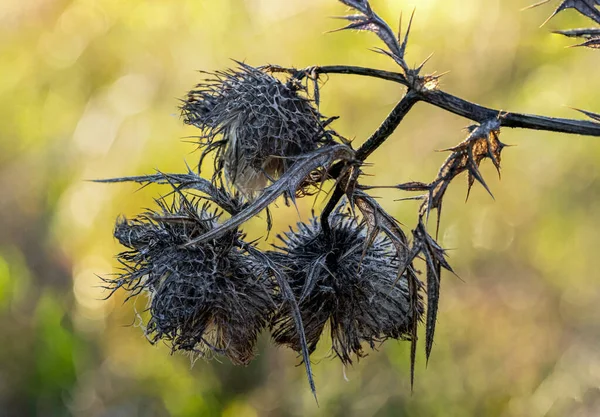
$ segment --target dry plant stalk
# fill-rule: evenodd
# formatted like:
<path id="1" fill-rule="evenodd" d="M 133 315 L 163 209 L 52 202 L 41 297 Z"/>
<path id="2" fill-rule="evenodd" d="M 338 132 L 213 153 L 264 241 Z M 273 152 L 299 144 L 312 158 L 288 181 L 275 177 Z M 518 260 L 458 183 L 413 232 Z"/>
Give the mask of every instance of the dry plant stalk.
<path id="1" fill-rule="evenodd" d="M 425 321 L 425 352 L 428 360 L 433 347 L 442 269 L 452 272 L 443 248 L 436 242 L 444 196 L 451 181 L 466 172 L 469 191 L 476 181 L 491 193 L 478 167 L 488 158 L 500 173 L 501 153 L 505 146 L 500 140 L 501 129 L 508 127 L 600 136 L 600 114 L 581 111 L 592 120 L 573 120 L 505 112 L 481 106 L 439 90 L 439 75 L 422 74 L 425 62 L 413 69 L 404 60 L 413 16 L 404 35 L 397 34 L 375 12 L 367 0 L 339 0 L 355 12 L 342 18 L 350 23 L 342 29 L 374 32 L 387 48 L 375 50 L 390 57 L 400 67 L 398 72 L 351 66 L 316 66 L 300 69 L 271 66 L 253 67 L 238 62 L 236 69 L 213 73 L 188 94 L 181 108 L 185 122 L 199 128 L 200 161 L 197 172 L 114 178 L 99 182 L 130 182 L 171 185 L 173 204 L 167 204 L 164 197 L 157 199 L 158 209 L 129 220 L 119 218 L 114 235 L 128 249 L 117 256 L 123 269 L 105 282 L 111 293 L 121 288 L 133 295 L 148 294 L 150 318 L 145 331 L 152 343 L 165 339 L 174 350 L 184 350 L 206 357 L 222 354 L 236 364 L 246 364 L 254 357 L 257 335 L 270 328 L 274 343 L 290 347 L 301 355 L 312 392 L 317 396 L 309 359 L 329 323 L 333 354 L 347 365 L 364 355 L 364 342 L 373 349 L 388 338 L 411 341 L 411 381 L 413 385 L 418 323 Z M 409 199 L 422 199 L 416 227 L 409 233 L 366 192 L 374 188 L 361 185 L 361 165 L 395 130 L 415 104 L 422 101 L 473 121 L 466 138 L 454 147 L 432 182 L 407 182 L 392 187 L 402 191 L 422 193 Z M 405 94 L 376 131 L 357 149 L 330 127 L 335 118 L 324 117 L 318 110 L 320 95 L 319 77 L 323 74 L 348 74 L 385 79 L 405 86 Z M 335 186 L 321 214 L 283 235 L 271 251 L 262 252 L 251 242 L 245 242 L 240 226 L 266 209 L 268 229 L 271 225 L 268 207 L 282 195 L 288 203 L 319 191 L 330 180 Z M 552 15 L 571 7 L 600 23 L 599 0 L 564 0 Z M 599 47 L 600 29 L 580 29 L 561 33 L 585 38 L 584 46 Z M 211 153 L 214 158 L 214 174 L 209 180 L 200 176 L 204 158 Z M 413 263 L 417 259 L 425 260 L 424 284 Z M 432 235 L 427 222 L 432 210 L 437 211 L 437 224 Z"/>

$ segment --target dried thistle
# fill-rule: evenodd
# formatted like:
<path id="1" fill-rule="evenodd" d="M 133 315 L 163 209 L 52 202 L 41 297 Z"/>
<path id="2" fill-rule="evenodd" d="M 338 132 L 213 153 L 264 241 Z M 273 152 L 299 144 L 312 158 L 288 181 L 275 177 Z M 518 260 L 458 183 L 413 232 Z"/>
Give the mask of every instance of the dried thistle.
<path id="1" fill-rule="evenodd" d="M 364 356 L 362 342 L 366 342 L 372 349 L 388 338 L 407 340 L 411 338 L 413 315 L 406 277 L 398 278 L 399 263 L 390 240 L 382 234 L 369 243 L 364 223 L 359 223 L 354 217 L 337 212 L 330 217 L 331 231 L 329 237 L 322 231 L 318 218 L 314 217 L 309 223 L 298 223 L 297 230 L 279 236 L 284 245 L 277 247 L 280 251 L 270 253 L 271 258 L 281 266 L 298 300 L 304 326 L 309 352 L 313 353 L 322 335 L 325 325 L 329 323 L 333 352 L 345 364 L 352 364 L 354 354 L 358 358 Z M 302 349 L 288 308 L 284 307 L 275 314 L 271 324 L 273 339 L 277 344 L 286 345 L 297 351 Z M 421 301 L 417 306 L 417 317 L 421 317 L 423 306 Z"/>
<path id="2" fill-rule="evenodd" d="M 285 84 L 262 69 L 239 63 L 238 69 L 213 73 L 210 78 L 190 92 L 182 107 L 185 122 L 201 129 L 200 143 L 203 149 L 201 160 L 210 152 L 215 152 L 215 172 L 217 176 L 224 172 L 225 178 L 244 194 L 250 196 L 263 189 L 268 183 L 277 179 L 291 167 L 299 156 L 315 150 L 321 145 L 332 142 L 332 132 L 325 128 L 333 119 L 326 120 L 313 105 L 308 97 L 302 93 L 303 86 L 292 78 Z"/>
<path id="3" fill-rule="evenodd" d="M 476 180 L 491 194 L 478 168 L 483 159 L 490 159 L 500 174 L 501 152 L 505 146 L 499 139 L 501 127 L 520 128 L 600 136 L 600 114 L 579 110 L 591 120 L 563 119 L 500 111 L 472 103 L 440 90 L 438 74 L 419 75 L 425 63 L 411 69 L 404 59 L 411 23 L 401 39 L 365 0 L 339 0 L 358 14 L 343 17 L 351 23 L 344 28 L 374 32 L 388 48 L 376 50 L 392 58 L 400 67 L 400 72 L 337 65 L 296 69 L 273 65 L 256 68 L 240 63 L 238 69 L 216 73 L 189 94 L 182 107 L 185 122 L 201 128 L 200 144 L 202 151 L 199 168 L 207 154 L 215 153 L 215 173 L 210 181 L 191 171 L 183 174 L 159 174 L 109 179 L 102 182 L 136 182 L 142 184 L 170 184 L 177 199 L 169 206 L 159 199 L 159 211 L 146 213 L 131 221 L 120 220 L 114 234 L 129 250 L 117 255 L 124 267 L 117 279 L 107 281 L 110 290 L 125 289 L 131 297 L 146 291 L 150 296 L 150 318 L 146 331 L 152 342 L 167 340 L 174 350 L 227 355 L 234 363 L 247 364 L 253 356 L 257 334 L 268 325 L 275 341 L 302 353 L 312 393 L 316 393 L 309 359 L 329 322 L 334 353 L 345 365 L 364 355 L 363 341 L 372 348 L 389 338 L 411 340 L 411 386 L 414 379 L 418 325 L 424 312 L 423 286 L 413 265 L 417 258 L 425 262 L 427 301 L 425 325 L 425 354 L 430 357 L 436 328 L 442 268 L 453 273 L 443 248 L 436 242 L 443 200 L 450 183 L 466 171 L 469 191 Z M 405 233 L 400 223 L 364 191 L 370 189 L 360 184 L 362 163 L 385 142 L 417 102 L 424 102 L 473 121 L 467 138 L 453 148 L 432 182 L 404 182 L 394 188 L 425 193 L 413 198 L 422 200 L 413 234 Z M 346 141 L 336 143 L 337 134 L 328 128 L 330 121 L 318 112 L 319 78 L 322 74 L 351 74 L 393 81 L 405 87 L 407 91 L 376 131 L 355 152 Z M 245 241 L 239 228 L 283 195 L 289 199 L 302 198 L 331 179 L 336 183 L 320 216 L 284 235 L 278 250 L 264 253 Z M 563 0 L 555 13 L 571 7 L 598 22 L 598 0 Z M 598 47 L 598 29 L 579 29 L 560 33 L 585 38 L 584 46 Z M 437 210 L 437 227 L 434 236 L 427 231 L 430 211 Z M 339 213 L 340 199 L 346 195 L 351 213 Z M 209 211 L 209 203 L 231 215 L 221 223 L 218 212 Z M 195 192 L 201 195 L 190 200 L 182 193 Z M 230 194 L 227 182 L 243 193 Z M 312 98 L 307 93 L 308 81 L 313 82 Z M 282 80 L 273 76 L 276 72 L 288 76 Z"/>
<path id="4" fill-rule="evenodd" d="M 122 218 L 117 221 L 114 235 L 128 250 L 117 255 L 123 267 L 117 279 L 106 281 L 112 292 L 121 287 L 129 293 L 129 298 L 145 292 L 150 298 L 149 310 L 150 315 L 145 332 L 152 344 L 165 339 L 174 351 L 180 350 L 198 353 L 205 357 L 209 354 L 225 355 L 235 364 L 248 364 L 254 356 L 257 336 L 266 325 L 274 307 L 271 297 L 273 286 L 259 264 L 244 250 L 243 233 L 232 231 L 219 239 L 190 247 L 181 247 L 191 239 L 215 227 L 219 219 L 219 212 L 209 210 L 209 206 L 178 195 L 170 206 L 158 199 L 159 210 L 145 213 L 132 220 Z"/>

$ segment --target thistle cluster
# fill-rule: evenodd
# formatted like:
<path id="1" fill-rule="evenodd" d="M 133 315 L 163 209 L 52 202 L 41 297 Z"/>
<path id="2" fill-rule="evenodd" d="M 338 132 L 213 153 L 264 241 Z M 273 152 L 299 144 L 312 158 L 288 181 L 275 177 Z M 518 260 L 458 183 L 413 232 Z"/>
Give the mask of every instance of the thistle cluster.
<path id="1" fill-rule="evenodd" d="M 114 178 L 99 182 L 130 182 L 169 185 L 172 197 L 156 199 L 157 207 L 130 220 L 119 218 L 113 235 L 127 249 L 116 256 L 122 267 L 116 277 L 104 279 L 111 294 L 122 288 L 129 298 L 144 294 L 149 298 L 146 334 L 151 342 L 166 341 L 174 351 L 181 350 L 207 357 L 224 356 L 236 364 L 248 364 L 254 357 L 258 335 L 269 330 L 274 344 L 291 348 L 301 355 L 313 394 L 315 390 L 310 359 L 323 337 L 332 344 L 331 354 L 347 366 L 365 355 L 365 347 L 375 349 L 388 339 L 410 340 L 411 386 L 413 382 L 419 323 L 425 322 L 425 352 L 428 360 L 433 346 L 440 295 L 442 270 L 453 272 L 444 249 L 437 242 L 443 199 L 450 184 L 464 172 L 467 179 L 467 195 L 476 181 L 492 194 L 478 167 L 488 158 L 499 173 L 504 145 L 499 138 L 504 126 L 600 136 L 600 114 L 583 111 L 592 121 L 561 119 L 498 111 L 477 105 L 439 90 L 439 75 L 421 75 L 426 61 L 412 69 L 404 59 L 411 23 L 403 36 L 397 35 L 375 12 L 367 0 L 339 0 L 356 13 L 342 18 L 350 22 L 344 29 L 374 32 L 387 48 L 375 50 L 388 56 L 398 65 L 398 73 L 361 67 L 333 66 L 298 69 L 275 66 L 254 67 L 240 63 L 235 69 L 213 73 L 189 92 L 181 107 L 184 122 L 199 128 L 198 142 L 201 152 L 197 169 L 183 173 Z M 472 120 L 466 138 L 452 148 L 431 182 L 410 181 L 392 185 L 365 186 L 361 182 L 366 159 L 387 139 L 419 100 Z M 370 76 L 398 83 L 406 88 L 405 94 L 376 131 L 357 149 L 330 127 L 333 119 L 319 112 L 320 75 L 337 73 Z M 320 190 L 329 183 L 332 188 L 322 212 L 280 236 L 271 251 L 263 251 L 244 238 L 243 227 L 246 222 L 266 210 L 267 230 L 273 226 L 269 208 L 281 196 L 288 204 Z M 421 200 L 416 225 L 409 232 L 367 192 L 377 188 L 393 188 L 403 192 L 419 192 L 401 200 Z M 214 173 L 209 179 L 201 176 L 207 155 L 213 158 Z M 434 210 L 438 217 L 434 234 L 429 232 L 429 217 Z M 593 6 L 588 15 L 596 20 L 598 10 Z M 561 8 L 585 2 L 568 1 Z"/>
<path id="2" fill-rule="evenodd" d="M 247 364 L 254 358 L 258 334 L 270 330 L 274 344 L 292 348 L 302 356 L 313 389 L 310 357 L 325 334 L 324 328 L 329 325 L 332 354 L 346 365 L 365 355 L 365 346 L 375 349 L 387 339 L 412 340 L 424 310 L 421 284 L 411 270 L 406 270 L 391 238 L 382 231 L 369 230 L 368 217 L 341 213 L 342 207 L 349 203 L 334 201 L 335 213 L 326 217 L 316 217 L 281 238 L 281 243 L 265 253 L 245 239 L 240 227 L 282 195 L 292 201 L 307 194 L 308 189 L 336 176 L 360 175 L 359 163 L 350 144 L 327 126 L 333 119 L 325 120 L 317 109 L 314 93 L 310 96 L 297 73 L 281 81 L 271 74 L 273 68 L 256 68 L 241 63 L 237 69 L 217 74 L 216 78 L 190 92 L 182 110 L 185 121 L 201 129 L 199 144 L 203 148 L 197 172 L 124 177 L 101 181 L 170 185 L 172 197 L 156 199 L 158 208 L 131 219 L 118 218 L 113 236 L 127 249 L 116 256 L 122 267 L 116 278 L 105 279 L 106 287 L 113 293 L 119 289 L 127 290 L 129 298 L 143 294 L 148 297 L 148 317 L 144 330 L 151 343 L 166 341 L 173 351 L 187 351 L 205 358 L 224 355 L 234 364 Z M 211 151 L 214 155 L 215 174 L 209 179 L 201 177 L 202 162 Z M 348 195 L 353 204 L 360 204 L 361 198 L 359 191 Z"/>

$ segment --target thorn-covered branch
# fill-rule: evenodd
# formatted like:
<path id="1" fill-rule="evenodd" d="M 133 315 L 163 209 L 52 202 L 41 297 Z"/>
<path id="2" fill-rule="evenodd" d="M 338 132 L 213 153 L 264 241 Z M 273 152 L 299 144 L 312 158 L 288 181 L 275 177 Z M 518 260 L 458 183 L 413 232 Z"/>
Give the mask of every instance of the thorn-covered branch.
<path id="1" fill-rule="evenodd" d="M 466 100 L 436 88 L 431 90 L 413 90 L 417 95 L 417 101 L 425 102 L 452 113 L 476 122 L 481 122 L 494 118 L 501 112 L 505 115 L 500 122 L 502 127 L 530 129 L 591 136 L 600 136 L 600 123 L 583 120 L 550 117 L 519 113 L 490 108 Z M 388 71 L 354 66 L 336 66 L 309 67 L 312 72 L 318 74 L 343 74 L 364 76 L 382 79 L 395 82 L 406 87 L 411 87 L 403 74 Z M 300 78 L 304 77 L 303 70 L 275 67 L 277 71 L 284 71 L 296 74 Z"/>

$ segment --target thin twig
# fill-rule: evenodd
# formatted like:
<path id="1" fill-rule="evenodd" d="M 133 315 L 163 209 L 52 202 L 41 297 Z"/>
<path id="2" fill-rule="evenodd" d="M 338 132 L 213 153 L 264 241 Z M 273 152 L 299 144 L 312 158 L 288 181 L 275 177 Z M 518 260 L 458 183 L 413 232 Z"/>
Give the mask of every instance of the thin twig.
<path id="1" fill-rule="evenodd" d="M 440 90 L 413 90 L 417 95 L 419 101 L 423 101 L 452 113 L 480 123 L 498 116 L 502 112 L 503 116 L 501 123 L 501 127 L 519 128 L 550 131 L 555 132 L 593 136 L 600 136 L 600 124 L 592 121 L 549 117 L 503 111 L 482 106 L 471 102 Z M 363 67 L 334 65 L 336 66 L 309 67 L 316 74 L 348 74 L 372 77 L 395 82 L 410 88 L 412 87 L 403 74 L 394 72 Z M 304 78 L 303 70 L 278 68 L 278 71 L 296 73 L 298 78 Z"/>
<path id="2" fill-rule="evenodd" d="M 356 152 L 356 159 L 362 161 L 363 161 L 375 151 L 396 129 L 406 115 L 419 100 L 419 96 L 414 90 L 410 89 L 382 123 L 379 127 Z"/>
<path id="3" fill-rule="evenodd" d="M 369 156 L 392 134 L 415 103 L 418 102 L 418 96 L 413 90 L 409 90 L 398 104 L 394 108 L 378 128 L 365 142 L 356 152 L 355 160 L 359 161 L 363 161 Z M 348 180 L 338 182 L 321 215 L 321 226 L 326 236 L 330 233 L 330 228 L 328 220 L 329 216 L 333 211 L 344 194 L 344 190 L 349 185 Z M 333 178 L 337 179 L 340 175 L 344 166 L 345 162 L 339 162 L 332 167 L 328 174 L 329 178 Z"/>

